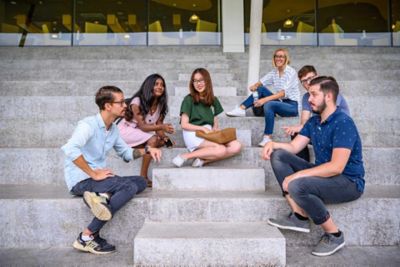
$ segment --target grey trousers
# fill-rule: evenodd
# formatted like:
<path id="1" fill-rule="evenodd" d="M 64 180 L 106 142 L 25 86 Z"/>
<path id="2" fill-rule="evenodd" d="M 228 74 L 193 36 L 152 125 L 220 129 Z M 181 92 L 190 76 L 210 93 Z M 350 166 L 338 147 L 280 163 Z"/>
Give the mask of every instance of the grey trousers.
<path id="1" fill-rule="evenodd" d="M 275 175 L 284 195 L 289 194 L 296 204 L 304 210 L 317 226 L 327 221 L 331 217 L 324 204 L 349 202 L 357 199 L 363 194 L 357 190 L 356 184 L 347 177 L 343 175 L 339 175 L 331 177 L 305 177 L 294 180 L 289 183 L 288 192 L 284 192 L 281 185 L 286 177 L 296 172 L 313 167 L 314 165 L 297 156 L 282 149 L 278 149 L 273 152 L 271 156 L 271 164 Z"/>

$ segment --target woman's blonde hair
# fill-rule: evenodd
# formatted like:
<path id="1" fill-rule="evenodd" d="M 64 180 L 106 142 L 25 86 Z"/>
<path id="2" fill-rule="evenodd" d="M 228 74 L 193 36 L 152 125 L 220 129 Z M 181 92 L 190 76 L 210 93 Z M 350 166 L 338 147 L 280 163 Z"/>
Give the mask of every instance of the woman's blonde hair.
<path id="1" fill-rule="evenodd" d="M 284 48 L 279 48 L 274 51 L 272 59 L 272 63 L 273 67 L 277 68 L 276 67 L 274 58 L 277 52 L 282 51 L 284 53 L 285 57 L 285 61 L 284 65 L 287 66 L 285 65 L 290 65 L 290 56 L 288 50 Z"/>

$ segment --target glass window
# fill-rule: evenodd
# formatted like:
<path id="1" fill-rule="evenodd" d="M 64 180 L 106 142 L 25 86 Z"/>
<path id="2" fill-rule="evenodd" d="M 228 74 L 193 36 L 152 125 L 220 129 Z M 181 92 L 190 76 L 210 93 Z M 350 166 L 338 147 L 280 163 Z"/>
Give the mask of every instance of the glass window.
<path id="1" fill-rule="evenodd" d="M 392 4 L 391 8 L 392 14 L 392 23 L 391 28 L 393 41 L 393 45 L 396 46 L 400 46 L 400 0 L 391 0 Z"/>
<path id="2" fill-rule="evenodd" d="M 315 24 L 315 0 L 291 1 L 268 0 L 264 0 L 263 5 L 263 10 L 261 30 L 262 33 L 261 40 L 262 45 L 317 45 L 317 40 Z M 250 21 L 250 10 L 251 0 L 245 0 L 244 6 L 245 14 L 245 43 L 248 44 L 248 37 Z"/>
<path id="3" fill-rule="evenodd" d="M 318 3 L 319 10 L 318 15 L 318 21 L 319 41 L 320 45 L 351 46 L 386 46 L 390 45 L 390 34 L 388 30 L 388 1 L 384 0 L 366 0 L 362 1 L 346 0 L 319 0 Z"/>
<path id="4" fill-rule="evenodd" d="M 193 0 L 179 1 L 157 0 L 149 1 L 149 19 L 148 23 L 149 41 L 148 45 L 190 45 L 194 44 L 217 45 L 221 43 L 220 11 L 219 0 Z"/>
<path id="5" fill-rule="evenodd" d="M 119 0 L 115 1 L 103 0 L 76 0 L 76 16 L 74 28 L 74 45 L 146 45 L 147 5 L 147 1 L 137 1 Z"/>
<path id="6" fill-rule="evenodd" d="M 60 45 L 62 46 L 71 45 L 71 30 L 63 24 L 63 16 L 71 16 L 71 9 L 72 11 L 71 1 L 65 0 L 52 0 L 40 1 L 18 0 L 1 0 L 0 9 L 1 32 L 0 35 L 0 45 L 15 46 Z"/>

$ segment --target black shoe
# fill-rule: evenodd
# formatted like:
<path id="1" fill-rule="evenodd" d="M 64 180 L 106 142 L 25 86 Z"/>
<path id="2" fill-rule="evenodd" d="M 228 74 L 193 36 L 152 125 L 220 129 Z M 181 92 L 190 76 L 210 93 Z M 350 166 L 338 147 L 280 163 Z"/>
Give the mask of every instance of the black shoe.
<path id="1" fill-rule="evenodd" d="M 87 241 L 83 241 L 82 238 L 82 233 L 80 233 L 77 239 L 74 241 L 73 246 L 76 250 L 77 249 L 81 251 L 88 252 L 95 254 L 107 254 L 111 253 L 115 251 L 115 246 L 108 244 L 107 241 L 97 236 L 97 242 L 94 237 L 94 239 Z"/>
<path id="2" fill-rule="evenodd" d="M 85 204 L 90 208 L 94 216 L 98 219 L 102 221 L 107 221 L 111 219 L 112 215 L 111 208 L 109 204 L 109 200 L 106 196 L 105 194 L 102 194 L 94 192 L 85 191 L 83 195 L 83 199 Z"/>
<path id="3" fill-rule="evenodd" d="M 113 245 L 108 243 L 107 240 L 101 237 L 100 238 L 99 232 L 100 231 L 93 233 L 92 236 L 94 237 L 94 241 L 96 241 L 99 245 L 105 249 L 110 250 L 114 250 L 117 248 Z"/>

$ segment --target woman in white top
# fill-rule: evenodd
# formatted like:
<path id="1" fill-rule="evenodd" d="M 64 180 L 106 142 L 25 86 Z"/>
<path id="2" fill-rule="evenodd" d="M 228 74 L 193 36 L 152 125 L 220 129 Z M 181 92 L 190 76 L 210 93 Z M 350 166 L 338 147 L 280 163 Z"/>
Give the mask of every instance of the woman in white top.
<path id="1" fill-rule="evenodd" d="M 273 66 L 275 69 L 269 72 L 257 82 L 248 88 L 254 93 L 248 97 L 238 108 L 226 113 L 229 116 L 245 116 L 245 110 L 252 106 L 255 116 L 265 116 L 265 126 L 263 139 L 259 144 L 259 146 L 264 146 L 267 142 L 271 141 L 274 125 L 275 113 L 282 117 L 293 117 L 298 116 L 298 103 L 300 96 L 298 77 L 296 71 L 290 65 L 290 59 L 288 51 L 285 49 L 282 48 L 275 50 L 272 61 Z M 275 92 L 274 93 L 270 90 L 272 87 Z"/>

